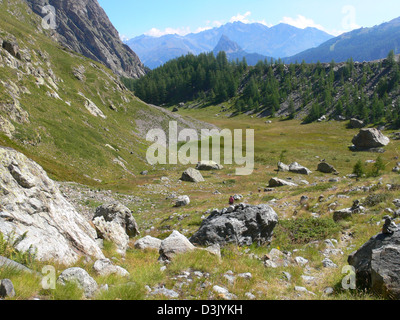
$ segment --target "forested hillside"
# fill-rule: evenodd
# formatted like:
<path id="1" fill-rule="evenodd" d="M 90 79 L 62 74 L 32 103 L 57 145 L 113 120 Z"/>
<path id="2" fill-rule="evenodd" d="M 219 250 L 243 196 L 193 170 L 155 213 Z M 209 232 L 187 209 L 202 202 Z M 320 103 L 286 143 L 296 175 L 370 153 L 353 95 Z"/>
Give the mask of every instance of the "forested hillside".
<path id="1" fill-rule="evenodd" d="M 229 62 L 224 52 L 219 53 L 217 57 L 212 54 L 189 55 L 173 60 L 154 70 L 139 80 L 124 80 L 125 84 L 140 98 L 149 103 L 160 105 L 173 105 L 182 102 L 196 102 L 201 105 L 226 103 L 231 107 L 234 114 L 249 112 L 257 113 L 262 116 L 280 116 L 301 118 L 306 122 L 316 121 L 325 115 L 332 119 L 340 119 L 356 117 L 367 122 L 376 124 L 383 122 L 392 124 L 396 127 L 400 127 L 400 103 L 399 99 L 400 65 L 392 50 L 386 59 L 380 61 L 359 63 L 350 59 L 344 63 L 318 63 L 314 64 L 298 63 L 288 65 L 281 62 L 260 61 L 255 67 L 248 66 L 245 60 Z"/>

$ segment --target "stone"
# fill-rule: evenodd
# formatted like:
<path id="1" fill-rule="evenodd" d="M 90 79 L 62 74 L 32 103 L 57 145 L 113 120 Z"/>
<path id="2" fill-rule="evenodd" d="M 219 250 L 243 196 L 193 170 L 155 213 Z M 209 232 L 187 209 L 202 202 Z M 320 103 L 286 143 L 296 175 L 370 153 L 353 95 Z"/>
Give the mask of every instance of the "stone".
<path id="1" fill-rule="evenodd" d="M 179 207 L 186 206 L 190 204 L 190 198 L 188 196 L 184 195 L 185 196 L 179 196 L 176 201 L 175 203 L 175 207 Z"/>
<path id="2" fill-rule="evenodd" d="M 170 299 L 175 299 L 179 298 L 179 294 L 175 291 L 173 290 L 167 289 L 164 287 L 154 289 L 151 293 L 151 295 L 161 295 L 166 297 Z"/>
<path id="3" fill-rule="evenodd" d="M 323 267 L 328 268 L 338 268 L 338 266 L 331 260 L 328 258 L 326 258 L 322 261 Z"/>
<path id="4" fill-rule="evenodd" d="M 318 166 L 317 171 L 324 173 L 330 174 L 331 173 L 337 173 L 337 170 L 331 165 L 325 162 L 320 162 Z"/>
<path id="5" fill-rule="evenodd" d="M 293 173 L 308 175 L 309 175 L 313 172 L 312 171 L 303 166 L 302 166 L 296 162 L 295 162 L 289 165 L 289 171 Z"/>
<path id="6" fill-rule="evenodd" d="M 8 279 L 2 279 L 4 280 L 0 280 L 0 297 L 3 298 L 11 298 L 15 297 L 16 294 L 12 281 Z"/>
<path id="7" fill-rule="evenodd" d="M 349 124 L 350 128 L 356 129 L 360 129 L 364 127 L 365 127 L 365 125 L 364 121 L 359 120 L 355 118 L 353 118 L 351 119 Z"/>
<path id="8" fill-rule="evenodd" d="M 279 162 L 278 165 L 278 171 L 281 172 L 289 172 L 289 166 L 281 162 Z"/>
<path id="9" fill-rule="evenodd" d="M 269 187 L 271 188 L 287 186 L 298 186 L 297 184 L 290 182 L 287 181 L 282 179 L 276 178 L 271 178 L 271 180 L 269 182 Z"/>
<path id="10" fill-rule="evenodd" d="M 102 276 L 117 275 L 123 277 L 129 276 L 129 272 L 123 268 L 118 266 L 116 266 L 108 259 L 101 259 L 96 261 L 93 267 L 93 268 L 97 275 Z"/>
<path id="11" fill-rule="evenodd" d="M 348 263 L 355 268 L 357 284 L 357 289 L 371 289 L 376 293 L 382 295 L 387 298 L 396 300 L 400 299 L 400 274 L 398 271 L 400 268 L 400 230 L 398 229 L 392 234 L 388 234 L 380 233 L 373 237 L 368 241 L 359 249 L 351 254 L 348 258 Z"/>
<path id="12" fill-rule="evenodd" d="M 76 262 L 81 256 L 89 256 L 99 260 L 105 257 L 96 241 L 96 231 L 82 215 L 78 213 L 75 209 L 64 197 L 55 183 L 47 175 L 43 168 L 17 151 L 9 148 L 0 147 L 0 197 L 0 232 L 7 236 L 14 233 L 15 238 L 26 234 L 24 239 L 17 245 L 16 249 L 22 252 L 26 252 L 30 250 L 36 250 L 36 258 L 40 261 L 54 261 L 66 265 L 70 265 Z"/>
<path id="13" fill-rule="evenodd" d="M 352 141 L 355 147 L 355 150 L 363 151 L 364 150 L 368 150 L 376 148 L 380 148 L 386 146 L 390 143 L 390 139 L 382 134 L 378 129 L 372 128 L 368 128 L 370 129 L 361 129 L 358 135 L 355 136 Z"/>
<path id="14" fill-rule="evenodd" d="M 194 245 L 183 235 L 177 231 L 173 231 L 173 233 L 167 238 L 161 242 L 159 253 L 160 253 L 160 260 L 171 261 L 175 255 L 184 253 L 192 251 L 196 249 Z"/>
<path id="15" fill-rule="evenodd" d="M 236 297 L 235 295 L 230 293 L 227 289 L 216 285 L 216 286 L 213 287 L 213 291 L 221 298 L 225 300 L 231 300 L 236 299 Z"/>
<path id="16" fill-rule="evenodd" d="M 111 203 L 109 204 L 105 204 L 97 207 L 95 213 L 94 218 L 103 217 L 106 222 L 111 222 L 113 221 L 120 225 L 124 230 L 128 236 L 132 238 L 140 234 L 138 226 L 134 218 L 130 209 L 123 205 L 118 203 Z"/>
<path id="17" fill-rule="evenodd" d="M 129 242 L 129 236 L 127 235 L 125 229 L 116 221 L 107 222 L 103 216 L 99 217 L 95 217 L 92 221 L 95 227 L 97 232 L 97 236 L 102 239 L 114 243 L 116 247 L 119 254 L 125 255 Z"/>
<path id="18" fill-rule="evenodd" d="M 391 235 L 396 231 L 398 227 L 397 226 L 394 222 L 392 218 L 389 216 L 385 216 L 384 218 L 385 222 L 383 227 L 382 229 L 382 233 L 385 234 Z"/>
<path id="19" fill-rule="evenodd" d="M 17 42 L 14 41 L 4 40 L 2 44 L 3 49 L 4 49 L 9 52 L 12 56 L 20 60 L 21 60 L 21 55 L 19 51 L 19 47 Z"/>
<path id="20" fill-rule="evenodd" d="M 83 290 L 86 298 L 90 298 L 94 296 L 94 295 L 98 289 L 98 285 L 96 281 L 82 268 L 74 267 L 75 268 L 70 268 L 63 271 L 60 275 L 57 280 L 57 284 L 61 285 L 65 285 L 69 283 L 75 283 L 79 288 Z"/>
<path id="21" fill-rule="evenodd" d="M 306 259 L 302 257 L 297 257 L 294 259 L 296 263 L 300 266 L 306 266 L 304 265 L 308 264 L 309 261 Z"/>
<path id="22" fill-rule="evenodd" d="M 274 210 L 269 206 L 265 204 L 254 206 L 241 204 L 235 206 L 234 211 L 229 213 L 223 213 L 224 210 L 214 210 L 207 219 L 203 220 L 202 224 L 199 229 L 190 239 L 192 243 L 205 246 L 216 244 L 223 246 L 230 243 L 240 246 L 249 246 L 254 243 L 260 246 L 266 244 L 270 243 L 274 229 L 278 222 L 278 216 Z"/>
<path id="23" fill-rule="evenodd" d="M 213 161 L 201 161 L 197 164 L 196 169 L 197 170 L 205 171 L 216 170 L 222 170 L 223 168 L 223 166 Z"/>
<path id="24" fill-rule="evenodd" d="M 352 214 L 361 214 L 365 212 L 365 208 L 362 206 L 360 204 L 359 200 L 355 200 L 351 208 L 348 208 L 340 210 L 334 212 L 333 218 L 335 222 L 336 222 L 350 218 L 354 215 Z"/>
<path id="25" fill-rule="evenodd" d="M 152 250 L 153 249 L 159 251 L 161 244 L 162 241 L 161 240 L 150 236 L 146 236 L 146 237 L 140 239 L 135 242 L 135 248 L 142 250 L 146 250 L 148 249 Z"/>
<path id="26" fill-rule="evenodd" d="M 205 181 L 203 177 L 199 171 L 195 169 L 191 168 L 190 168 L 183 172 L 183 173 L 180 179 L 180 180 L 188 182 L 192 182 L 196 183 L 203 182 Z"/>

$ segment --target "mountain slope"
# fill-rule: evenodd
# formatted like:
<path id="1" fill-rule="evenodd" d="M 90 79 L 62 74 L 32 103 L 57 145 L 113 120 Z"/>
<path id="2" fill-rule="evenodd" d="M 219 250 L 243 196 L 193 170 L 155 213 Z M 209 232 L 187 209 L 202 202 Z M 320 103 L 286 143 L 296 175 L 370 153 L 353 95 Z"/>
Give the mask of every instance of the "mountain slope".
<path id="1" fill-rule="evenodd" d="M 173 58 L 189 53 L 197 55 L 201 53 L 210 52 L 214 49 L 223 35 L 227 36 L 230 40 L 236 42 L 244 51 L 277 58 L 290 56 L 301 52 L 310 48 L 315 47 L 332 38 L 332 36 L 322 31 L 313 28 L 299 29 L 289 25 L 281 24 L 270 28 L 262 24 L 257 23 L 247 24 L 239 22 L 234 22 L 215 28 L 201 32 L 184 36 L 174 35 L 168 35 L 157 38 L 143 35 L 132 39 L 126 42 L 139 56 L 145 65 L 153 69 Z"/>
<path id="2" fill-rule="evenodd" d="M 394 50 L 396 54 L 400 52 L 400 17 L 389 22 L 370 28 L 361 28 L 332 39 L 322 44 L 316 48 L 307 50 L 284 60 L 289 63 L 297 61 L 301 62 L 303 60 L 307 63 L 315 62 L 319 61 L 324 62 L 329 62 L 333 59 L 337 62 L 342 62 L 352 58 L 356 61 L 371 61 L 385 58 L 390 50 Z"/>
<path id="3" fill-rule="evenodd" d="M 93 185 L 133 179 L 141 171 L 149 168 L 146 159 L 146 151 L 149 144 L 145 139 L 147 131 L 153 128 L 168 128 L 169 120 L 177 120 L 180 128 L 193 127 L 208 127 L 203 124 L 183 120 L 158 108 L 143 103 L 122 85 L 118 77 L 103 65 L 61 46 L 51 38 L 48 32 L 39 28 L 41 19 L 31 11 L 23 0 L 3 0 L 0 5 L 0 145 L 17 149 L 40 164 L 54 178 Z"/>
<path id="4" fill-rule="evenodd" d="M 34 12 L 43 17 L 42 7 L 47 4 L 54 6 L 56 10 L 56 18 L 57 28 L 54 35 L 60 43 L 66 47 L 87 57 L 102 63 L 114 71 L 117 75 L 121 76 L 137 78 L 145 74 L 144 68 L 138 57 L 129 47 L 122 43 L 116 30 L 101 7 L 96 0 L 27 0 Z"/>

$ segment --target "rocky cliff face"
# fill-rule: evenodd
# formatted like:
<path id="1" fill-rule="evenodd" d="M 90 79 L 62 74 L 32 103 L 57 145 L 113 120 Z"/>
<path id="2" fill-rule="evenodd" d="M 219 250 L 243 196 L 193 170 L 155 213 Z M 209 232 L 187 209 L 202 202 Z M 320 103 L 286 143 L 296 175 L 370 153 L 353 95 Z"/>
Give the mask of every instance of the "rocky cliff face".
<path id="1" fill-rule="evenodd" d="M 137 55 L 127 46 L 120 41 L 119 35 L 107 16 L 96 0 L 26 0 L 34 12 L 41 16 L 45 16 L 42 12 L 42 7 L 49 4 L 55 7 L 56 11 L 56 21 L 57 27 L 54 35 L 57 40 L 64 46 L 87 57 L 104 64 L 120 76 L 137 78 L 145 74 L 144 67 Z"/>

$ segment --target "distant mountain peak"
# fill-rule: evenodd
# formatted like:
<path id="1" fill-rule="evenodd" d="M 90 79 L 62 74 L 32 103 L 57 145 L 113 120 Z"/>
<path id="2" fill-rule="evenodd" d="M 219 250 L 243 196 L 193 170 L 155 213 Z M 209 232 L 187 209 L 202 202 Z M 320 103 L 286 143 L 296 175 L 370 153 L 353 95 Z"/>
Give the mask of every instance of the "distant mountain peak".
<path id="1" fill-rule="evenodd" d="M 214 54 L 217 54 L 222 51 L 226 52 L 228 54 L 242 52 L 243 50 L 237 43 L 229 39 L 229 37 L 225 35 L 222 35 L 217 45 L 213 50 Z"/>

